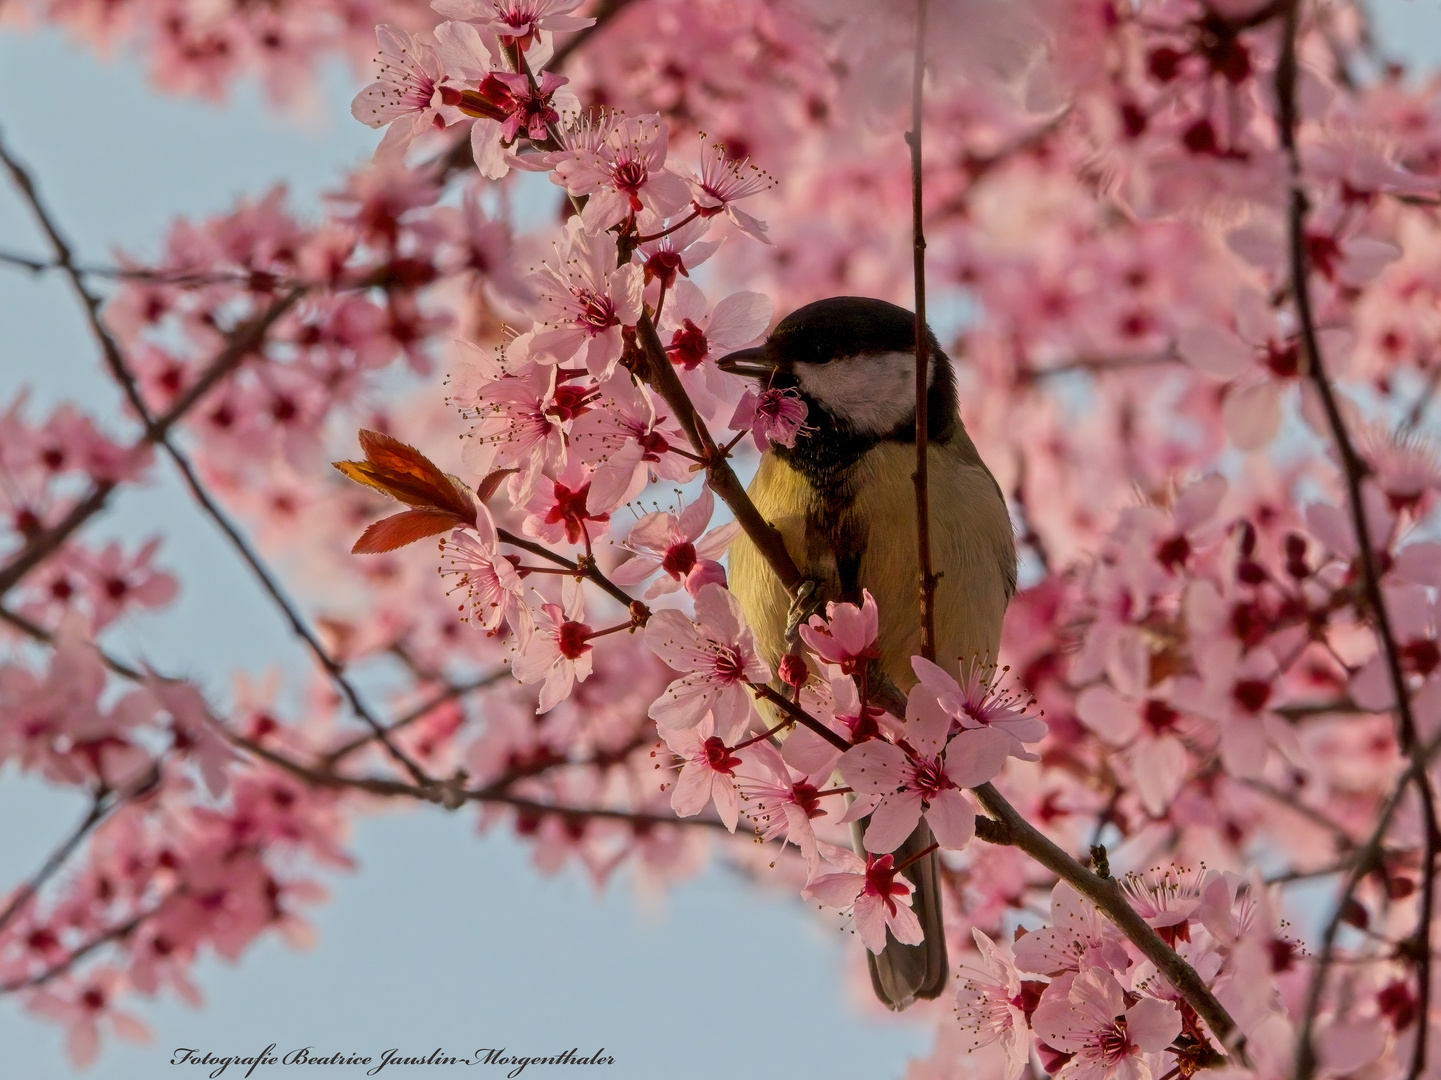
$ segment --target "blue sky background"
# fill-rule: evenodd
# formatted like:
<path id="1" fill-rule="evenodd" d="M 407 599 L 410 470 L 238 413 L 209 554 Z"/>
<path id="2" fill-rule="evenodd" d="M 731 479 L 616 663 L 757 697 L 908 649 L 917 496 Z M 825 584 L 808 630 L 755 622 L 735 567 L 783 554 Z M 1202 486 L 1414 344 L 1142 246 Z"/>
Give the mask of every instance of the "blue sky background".
<path id="1" fill-rule="evenodd" d="M 372 1054 L 397 1045 L 413 1053 L 503 1045 L 518 1053 L 605 1049 L 617 1059 L 602 1080 L 791 1076 L 900 1077 L 909 1058 L 929 1049 L 928 1027 L 863 1011 L 848 997 L 840 939 L 791 898 L 762 894 L 719 865 L 660 899 L 639 900 L 624 878 L 599 896 L 577 872 L 544 879 L 529 866 L 527 851 L 502 833 L 477 837 L 471 815 L 415 810 L 359 820 L 352 847 L 361 869 L 329 878 L 333 898 L 312 911 L 319 944 L 300 953 L 268 937 L 234 965 L 208 958 L 195 971 L 208 1003 L 197 1012 L 170 998 L 133 1004 L 156 1034 L 147 1048 L 109 1040 L 88 1076 L 117 1080 L 204 1075 L 166 1064 L 177 1045 L 248 1055 L 267 1045 Z M 154 94 L 134 57 L 103 63 L 55 33 L 0 30 L 0 131 L 11 149 L 34 168 L 51 205 L 86 261 L 105 262 L 114 247 L 153 256 L 173 216 L 212 214 L 283 179 L 304 207 L 375 146 L 376 135 L 349 119 L 348 104 L 359 83 L 339 64 L 325 71 L 317 109 L 304 118 L 276 114 L 248 84 L 223 108 Z M 162 670 L 196 673 L 223 696 L 231 669 L 304 671 L 305 660 L 234 556 L 161 464 L 153 488 L 128 494 L 90 534 L 132 537 L 164 531 L 163 563 L 185 583 L 179 603 L 157 619 L 132 619 L 122 633 Z M 27 385 L 38 410 L 66 397 L 113 416 L 119 404 L 63 282 L 0 268 L 0 403 Z M 0 888 L 29 875 L 85 810 L 77 798 L 0 771 Z M 71 1077 L 60 1032 L 0 998 L 0 1072 L 17 1080 Z M 1441 4 L 1436 0 L 1391 0 L 1378 10 L 1384 41 L 1414 62 L 1441 59 Z M 0 247 L 42 253 L 45 248 L 12 190 L 0 186 Z M 382 1075 L 447 1077 L 453 1070 L 398 1067 Z M 326 1076 L 360 1076 L 362 1069 L 326 1069 Z M 256 1076 L 294 1075 L 274 1068 Z"/>

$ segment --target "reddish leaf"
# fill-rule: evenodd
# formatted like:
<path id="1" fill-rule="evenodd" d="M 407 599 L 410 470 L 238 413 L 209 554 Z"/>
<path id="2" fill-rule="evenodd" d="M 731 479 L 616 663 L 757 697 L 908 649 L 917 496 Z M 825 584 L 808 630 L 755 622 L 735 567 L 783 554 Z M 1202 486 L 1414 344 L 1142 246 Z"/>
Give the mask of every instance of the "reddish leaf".
<path id="1" fill-rule="evenodd" d="M 351 550 L 355 554 L 388 552 L 426 537 L 447 531 L 462 523 L 456 516 L 448 512 L 423 509 L 415 509 L 402 512 L 372 524 L 364 532 Z"/>
<path id="2" fill-rule="evenodd" d="M 359 433 L 361 446 L 367 458 L 364 462 L 346 461 L 332 463 L 336 468 L 352 480 L 381 491 L 416 509 L 442 512 L 463 523 L 474 525 L 476 520 L 474 505 L 467 489 L 442 471 L 418 451 L 394 438 L 375 431 L 363 430 Z"/>
<path id="3" fill-rule="evenodd" d="M 491 471 L 481 482 L 477 489 L 478 498 L 483 503 L 488 503 L 498 489 L 502 481 L 509 475 L 520 471 L 514 468 Z"/>

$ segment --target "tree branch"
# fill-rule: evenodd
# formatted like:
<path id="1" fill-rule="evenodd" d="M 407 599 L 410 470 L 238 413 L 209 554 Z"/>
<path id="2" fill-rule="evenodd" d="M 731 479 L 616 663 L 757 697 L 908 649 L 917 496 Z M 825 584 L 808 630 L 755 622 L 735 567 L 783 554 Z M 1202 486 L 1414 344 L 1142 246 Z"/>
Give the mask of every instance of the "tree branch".
<path id="1" fill-rule="evenodd" d="M 649 363 L 643 377 L 664 399 L 696 452 L 707 462 L 707 477 L 711 488 L 730 509 L 744 531 L 776 574 L 789 595 L 794 597 L 805 580 L 784 545 L 780 532 L 761 516 L 691 402 L 665 351 L 649 315 L 643 313 L 637 328 L 638 341 Z"/>
<path id="2" fill-rule="evenodd" d="M 376 738 L 419 785 L 432 782 L 429 777 L 393 744 L 350 680 L 345 677 L 342 665 L 324 648 L 276 577 L 206 489 L 186 455 L 170 440 L 168 418 L 179 416 L 208 389 L 203 378 L 158 421 L 152 414 L 120 346 L 100 315 L 101 299 L 89 289 L 74 263 L 71 249 L 26 170 L 0 145 L 0 157 L 52 247 L 57 263 L 64 271 L 82 308 L 110 373 L 121 388 L 129 404 L 144 425 L 146 441 L 159 445 L 170 457 L 197 503 L 227 538 L 286 620 L 351 706 L 354 713 L 371 728 Z"/>
<path id="3" fill-rule="evenodd" d="M 1369 469 L 1354 447 L 1326 371 L 1310 297 L 1306 226 L 1309 204 L 1303 185 L 1303 169 L 1296 138 L 1299 117 L 1296 92 L 1298 69 L 1297 44 L 1301 0 L 1286 0 L 1283 6 L 1281 50 L 1274 77 L 1277 106 L 1278 137 L 1289 166 L 1288 255 L 1291 292 L 1304 349 L 1308 377 L 1320 397 L 1340 463 L 1359 554 L 1363 592 L 1395 699 L 1399 748 L 1411 760 L 1406 776 L 1416 787 L 1422 810 L 1425 853 L 1421 867 L 1423 886 L 1414 962 L 1417 981 L 1417 1038 L 1406 1080 L 1416 1080 L 1424 1067 L 1427 1054 L 1431 985 L 1430 924 L 1433 917 L 1435 862 L 1441 834 L 1436 807 L 1393 627 L 1381 588 L 1381 576 L 1373 546 L 1362 486 Z M 1359 858 L 1329 926 L 1309 990 L 1298 1051 L 1295 1080 L 1311 1080 L 1318 1062 L 1311 1038 L 1342 911 L 1359 881 L 1369 871 L 1368 860 Z"/>
<path id="4" fill-rule="evenodd" d="M 930 361 L 928 332 L 926 320 L 925 241 L 923 223 L 922 132 L 927 0 L 917 0 L 911 107 L 911 130 L 904 136 L 910 148 L 912 183 L 912 215 L 915 324 L 915 435 L 916 469 L 913 476 L 917 514 L 917 543 L 921 640 L 920 653 L 926 660 L 934 662 L 936 658 L 934 605 L 937 580 L 931 559 L 928 472 L 928 406 Z"/>
<path id="5" fill-rule="evenodd" d="M 1192 1007 L 1224 1045 L 1239 1048 L 1244 1042 L 1235 1023 L 1195 970 L 1160 938 L 1130 905 L 1116 880 L 1092 873 L 1032 826 L 990 783 L 973 789 L 982 806 L 997 819 L 998 825 L 988 830 L 999 838 L 984 837 L 994 843 L 1004 843 L 1018 848 L 1074 887 L 1101 910 L 1140 950 Z"/>

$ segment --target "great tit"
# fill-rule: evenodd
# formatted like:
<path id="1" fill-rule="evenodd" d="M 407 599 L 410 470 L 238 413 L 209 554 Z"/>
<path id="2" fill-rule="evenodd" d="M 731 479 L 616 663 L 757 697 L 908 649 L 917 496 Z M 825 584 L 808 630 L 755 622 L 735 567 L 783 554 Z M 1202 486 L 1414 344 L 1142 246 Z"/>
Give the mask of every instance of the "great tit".
<path id="1" fill-rule="evenodd" d="M 910 665 L 921 644 L 915 468 L 915 316 L 899 306 L 869 297 L 834 297 L 803 306 L 781 321 L 762 346 L 727 355 L 718 362 L 723 370 L 755 378 L 765 387 L 794 390 L 809 409 L 793 447 L 770 445 L 747 492 L 762 516 L 776 528 L 801 573 L 815 585 L 815 599 L 860 603 L 868 590 L 879 608 L 878 670 L 904 693 L 918 681 Z M 973 665 L 995 661 L 1004 613 L 1016 586 L 1016 556 L 1013 531 L 1001 491 L 961 423 L 953 368 L 929 328 L 928 453 L 930 545 L 937 582 L 934 612 L 938 662 L 964 685 Z M 934 852 L 904 872 L 914 886 L 913 906 L 926 938 L 920 946 L 901 945 L 888 934 L 884 952 L 868 956 L 873 987 L 881 1001 L 895 1011 L 942 993 L 949 979 L 939 885 L 939 863 Z M 730 585 L 772 670 L 788 650 L 794 603 L 753 543 L 743 534 L 730 547 Z M 897 864 L 932 843 L 925 820 L 895 854 Z"/>

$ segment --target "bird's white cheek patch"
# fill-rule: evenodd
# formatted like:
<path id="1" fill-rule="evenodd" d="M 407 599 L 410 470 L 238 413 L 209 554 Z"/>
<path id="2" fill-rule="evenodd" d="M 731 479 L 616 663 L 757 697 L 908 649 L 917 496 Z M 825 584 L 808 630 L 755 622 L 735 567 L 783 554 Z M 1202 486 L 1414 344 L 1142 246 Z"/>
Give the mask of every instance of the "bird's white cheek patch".
<path id="1" fill-rule="evenodd" d="M 908 352 L 889 352 L 852 357 L 825 364 L 798 363 L 793 366 L 799 388 L 824 406 L 834 417 L 847 423 L 860 434 L 877 436 L 889 433 L 913 415 L 915 407 L 915 355 Z"/>

